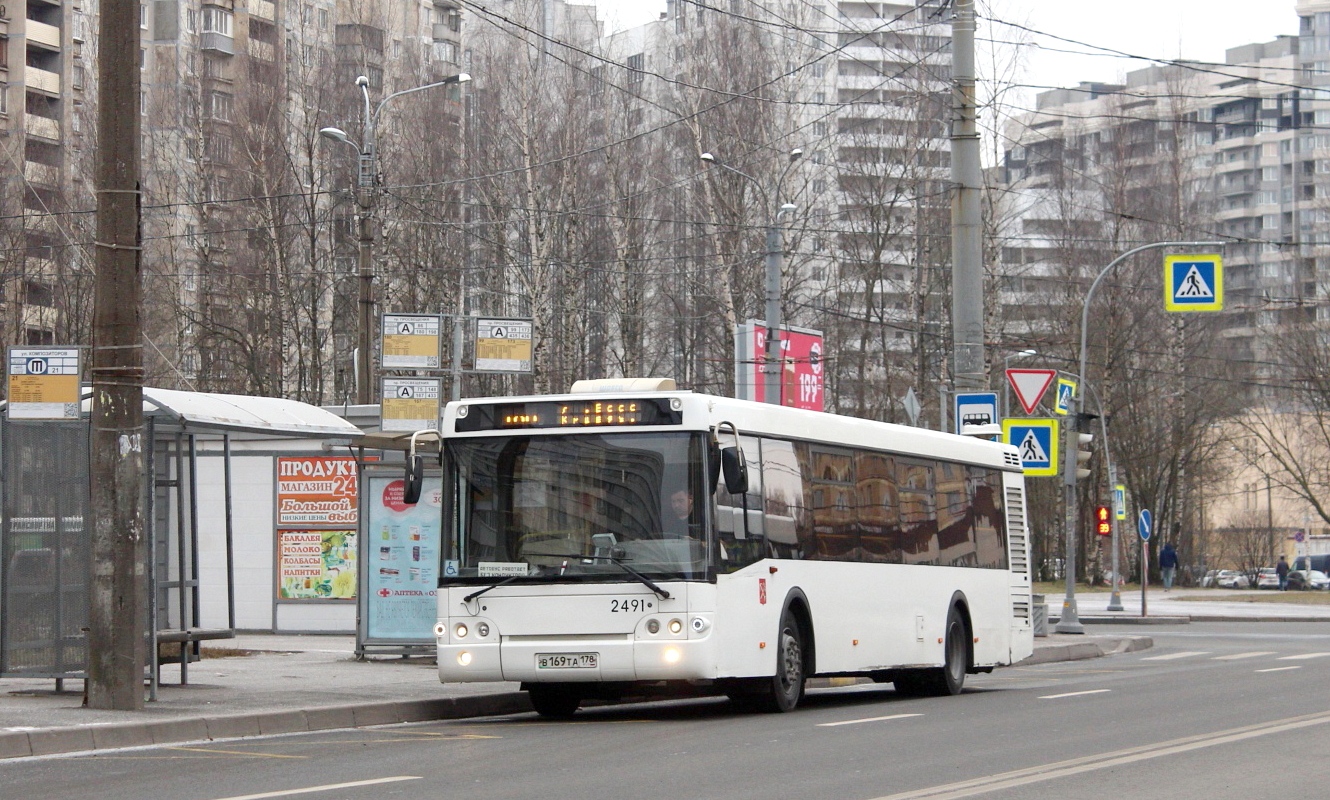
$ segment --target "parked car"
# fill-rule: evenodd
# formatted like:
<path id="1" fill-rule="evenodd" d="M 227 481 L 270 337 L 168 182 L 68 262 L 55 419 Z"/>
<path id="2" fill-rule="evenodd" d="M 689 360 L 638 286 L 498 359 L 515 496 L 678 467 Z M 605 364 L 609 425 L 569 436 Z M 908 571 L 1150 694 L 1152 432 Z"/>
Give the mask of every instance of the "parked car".
<path id="1" fill-rule="evenodd" d="M 1258 589 L 1279 589 L 1279 580 L 1275 568 L 1261 568 L 1258 573 L 1257 586 Z"/>
<path id="2" fill-rule="evenodd" d="M 1294 570 L 1288 574 L 1287 586 L 1288 590 L 1324 590 L 1330 587 L 1330 576 L 1319 570 Z"/>
<path id="3" fill-rule="evenodd" d="M 1241 572 L 1233 570 L 1219 570 L 1215 576 L 1213 585 L 1220 588 L 1233 589 L 1246 589 L 1250 587 L 1250 583 L 1248 577 Z"/>

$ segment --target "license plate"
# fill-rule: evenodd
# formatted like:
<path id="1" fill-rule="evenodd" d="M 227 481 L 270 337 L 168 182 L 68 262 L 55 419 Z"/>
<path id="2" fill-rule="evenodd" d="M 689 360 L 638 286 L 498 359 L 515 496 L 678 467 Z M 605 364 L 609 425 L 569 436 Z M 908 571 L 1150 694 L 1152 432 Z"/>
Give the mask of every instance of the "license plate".
<path id="1" fill-rule="evenodd" d="M 538 669 L 593 669 L 598 667 L 598 653 L 567 653 L 565 654 L 536 654 L 537 665 Z"/>

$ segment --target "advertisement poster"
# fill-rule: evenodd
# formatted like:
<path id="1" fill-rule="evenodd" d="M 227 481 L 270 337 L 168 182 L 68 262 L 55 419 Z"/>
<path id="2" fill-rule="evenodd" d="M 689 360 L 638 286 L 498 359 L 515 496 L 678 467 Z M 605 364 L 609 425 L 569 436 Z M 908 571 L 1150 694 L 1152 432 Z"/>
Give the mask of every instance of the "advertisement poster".
<path id="1" fill-rule="evenodd" d="M 355 457 L 310 456 L 306 457 L 281 457 L 277 459 L 277 505 L 278 525 L 312 526 L 349 525 L 354 526 L 358 519 L 358 487 L 357 464 Z"/>
<path id="2" fill-rule="evenodd" d="M 327 600 L 331 599 L 352 600 L 356 598 L 357 570 L 356 534 L 354 530 L 280 530 L 278 534 L 278 564 L 277 575 L 279 600 Z"/>
<path id="3" fill-rule="evenodd" d="M 364 549 L 366 634 L 368 639 L 430 643 L 434 641 L 432 630 L 437 618 L 436 600 L 441 540 L 441 477 L 426 474 L 421 500 L 413 506 L 403 503 L 404 484 L 400 472 L 368 476 L 366 498 L 367 511 L 366 540 Z"/>
<path id="4" fill-rule="evenodd" d="M 781 405 L 817 411 L 824 411 L 823 382 L 824 360 L 822 331 L 783 327 L 781 331 L 780 343 L 781 367 Z M 765 361 L 766 329 L 760 322 L 750 321 L 738 327 L 736 346 L 736 398 L 764 402 L 765 386 L 762 368 Z"/>

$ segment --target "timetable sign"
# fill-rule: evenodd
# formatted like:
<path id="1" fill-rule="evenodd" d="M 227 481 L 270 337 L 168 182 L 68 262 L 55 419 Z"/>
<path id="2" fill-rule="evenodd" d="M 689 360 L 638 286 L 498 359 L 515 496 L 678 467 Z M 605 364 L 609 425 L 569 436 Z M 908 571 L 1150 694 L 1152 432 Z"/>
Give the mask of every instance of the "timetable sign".
<path id="1" fill-rule="evenodd" d="M 77 347 L 9 347 L 7 353 L 8 389 L 7 415 L 11 419 L 37 419 L 76 420 L 80 418 L 81 389 L 80 385 L 81 367 L 80 352 Z"/>
<path id="2" fill-rule="evenodd" d="M 408 314 L 384 314 L 381 318 L 381 365 L 383 369 L 438 369 L 440 364 L 441 319 L 440 315 Z"/>

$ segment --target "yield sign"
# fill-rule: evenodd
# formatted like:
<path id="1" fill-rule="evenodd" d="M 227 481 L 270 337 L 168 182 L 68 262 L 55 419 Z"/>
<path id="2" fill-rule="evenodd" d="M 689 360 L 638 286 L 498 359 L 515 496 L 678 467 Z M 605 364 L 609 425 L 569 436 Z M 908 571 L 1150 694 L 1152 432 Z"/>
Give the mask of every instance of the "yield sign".
<path id="1" fill-rule="evenodd" d="M 1042 397 L 1057 375 L 1057 371 L 1050 369 L 1007 369 L 1006 374 L 1009 382 L 1013 388 L 1016 396 L 1026 414 L 1033 414 Z"/>

